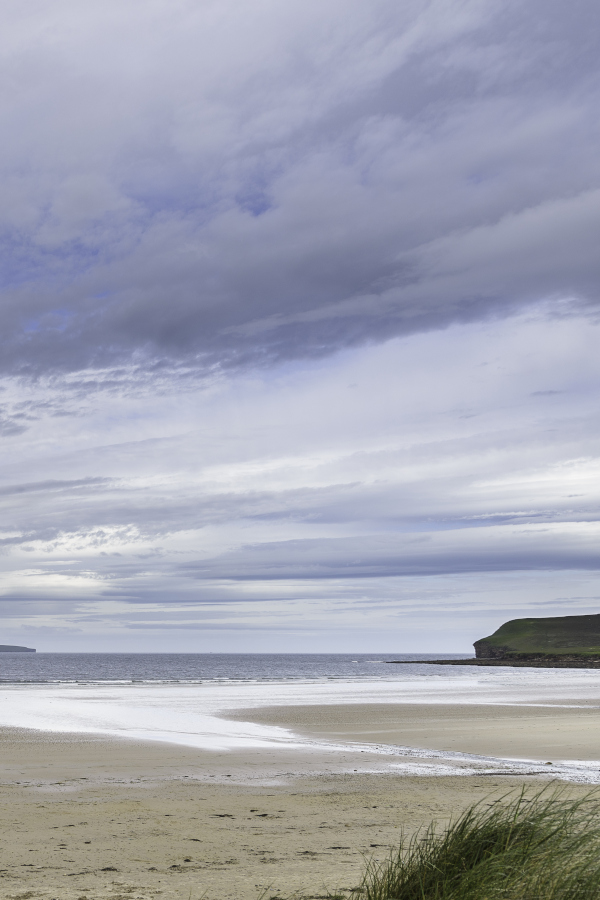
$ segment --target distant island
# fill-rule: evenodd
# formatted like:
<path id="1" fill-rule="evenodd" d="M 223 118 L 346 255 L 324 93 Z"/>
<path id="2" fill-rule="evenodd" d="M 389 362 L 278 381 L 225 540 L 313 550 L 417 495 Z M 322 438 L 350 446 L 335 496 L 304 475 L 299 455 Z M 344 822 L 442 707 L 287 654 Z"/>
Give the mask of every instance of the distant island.
<path id="1" fill-rule="evenodd" d="M 536 667 L 591 668 L 600 668 L 600 614 L 590 615 L 516 619 L 506 622 L 491 635 L 474 642 L 475 659 L 418 661 L 424 664 L 452 665 Z"/>
<path id="2" fill-rule="evenodd" d="M 34 653 L 36 652 L 35 648 L 30 648 L 22 646 L 10 645 L 0 645 L 0 652 L 30 652 Z"/>

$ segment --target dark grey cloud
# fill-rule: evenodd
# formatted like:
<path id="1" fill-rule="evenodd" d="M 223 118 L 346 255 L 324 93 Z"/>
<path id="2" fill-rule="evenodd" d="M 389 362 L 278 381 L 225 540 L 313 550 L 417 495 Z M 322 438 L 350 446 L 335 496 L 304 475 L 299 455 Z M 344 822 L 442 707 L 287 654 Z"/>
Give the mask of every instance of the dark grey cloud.
<path id="1" fill-rule="evenodd" d="M 198 371 L 321 356 L 343 347 L 508 312 L 545 298 L 565 299 L 596 310 L 600 277 L 600 164 L 597 122 L 600 12 L 594 0 L 555 0 L 370 2 L 290 3 L 284 11 L 270 0 L 249 4 L 225 0 L 216 13 L 212 6 L 106 2 L 93 10 L 60 0 L 31 20 L 27 8 L 12 6 L 4 30 L 6 81 L 12 92 L 5 105 L 0 170 L 4 196 L 0 233 L 3 253 L 0 357 L 5 372 L 36 375 L 129 364 L 156 374 L 183 362 Z"/>
<path id="2" fill-rule="evenodd" d="M 520 529 L 511 533 L 495 528 L 489 528 L 475 533 L 462 530 L 419 534 L 381 536 L 363 535 L 351 538 L 274 542 L 251 546 L 189 569 L 199 578 L 261 579 L 282 579 L 373 578 L 407 576 L 435 576 L 453 574 L 534 570 L 600 570 L 596 528 L 586 540 L 586 533 L 577 532 L 571 539 L 563 531 L 540 528 Z"/>

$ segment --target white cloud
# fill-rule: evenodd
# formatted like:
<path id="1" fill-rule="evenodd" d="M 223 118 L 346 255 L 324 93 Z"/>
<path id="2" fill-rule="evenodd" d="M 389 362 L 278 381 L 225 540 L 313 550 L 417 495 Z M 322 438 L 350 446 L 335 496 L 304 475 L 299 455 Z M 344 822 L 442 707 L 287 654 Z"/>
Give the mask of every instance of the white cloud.
<path id="1" fill-rule="evenodd" d="M 217 380 L 206 386 L 154 393 L 115 379 L 113 389 L 83 395 L 55 380 L 43 387 L 5 382 L 5 413 L 27 409 L 26 432 L 7 438 L 1 484 L 5 530 L 1 537 L 5 606 L 15 620 L 15 602 L 63 601 L 59 619 L 83 630 L 79 639 L 98 647 L 110 632 L 126 647 L 127 634 L 139 633 L 143 646 L 157 647 L 150 632 L 162 622 L 174 647 L 190 645 L 184 629 L 219 631 L 222 650 L 232 631 L 255 633 L 253 648 L 264 647 L 265 635 L 284 630 L 281 647 L 322 646 L 324 635 L 343 634 L 336 646 L 354 648 L 372 609 L 371 649 L 392 647 L 385 637 L 397 632 L 400 649 L 427 648 L 419 635 L 434 610 L 440 623 L 462 621 L 467 631 L 487 629 L 488 611 L 555 611 L 559 597 L 583 597 L 562 602 L 567 611 L 589 610 L 598 576 L 599 479 L 597 441 L 598 327 L 584 317 L 556 315 L 548 305 L 517 317 L 392 340 L 377 346 L 347 351 L 309 366 L 292 365 Z M 458 629 L 452 646 L 465 649 Z M 54 415 L 58 400 L 69 415 Z"/>

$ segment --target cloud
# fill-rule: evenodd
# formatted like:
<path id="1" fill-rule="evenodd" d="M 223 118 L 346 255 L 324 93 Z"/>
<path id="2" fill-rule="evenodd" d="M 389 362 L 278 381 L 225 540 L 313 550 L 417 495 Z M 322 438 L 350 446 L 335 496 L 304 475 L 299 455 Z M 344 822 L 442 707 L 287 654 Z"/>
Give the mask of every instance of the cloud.
<path id="1" fill-rule="evenodd" d="M 590 0 L 578 4 L 576 16 L 564 0 L 494 3 L 488 0 L 338 2 L 247 3 L 225 0 L 218 4 L 108 1 L 95 8 L 61 0 L 42 10 L 11 3 L 2 36 L 6 82 L 12 90 L 4 105 L 0 176 L 3 187 L 0 239 L 3 245 L 1 354 L 4 372 L 35 375 L 132 365 L 156 374 L 156 362 L 201 372 L 318 358 L 345 347 L 507 313 L 547 298 L 561 298 L 596 309 L 600 204 L 596 120 L 598 7 Z"/>
<path id="2" fill-rule="evenodd" d="M 87 478 L 83 479 L 75 479 L 64 481 L 56 480 L 52 480 L 7 486 L 0 489 L 0 496 L 7 496 L 43 492 L 49 492 L 53 494 L 58 492 L 71 491 L 81 488 L 89 489 L 97 485 L 105 485 L 109 479 L 101 478 Z"/>
<path id="3" fill-rule="evenodd" d="M 228 650 L 252 632 L 254 649 L 303 649 L 299 635 L 310 635 L 314 650 L 334 646 L 327 637 L 380 647 L 401 630 L 405 647 L 417 646 L 419 629 L 465 650 L 465 622 L 477 638 L 499 617 L 544 610 L 595 611 L 600 504 L 598 459 L 600 172 L 597 119 L 600 7 L 591 0 L 505 0 L 343 0 L 107 1 L 93 5 L 64 0 L 36 7 L 10 0 L 0 36 L 4 85 L 0 158 L 0 431 L 2 435 L 0 562 L 4 623 L 17 644 L 29 628 L 88 649 L 129 648 L 136 630 L 144 648 L 159 649 L 161 628 L 173 633 L 173 648 L 196 649 L 205 629 Z"/>
<path id="4" fill-rule="evenodd" d="M 484 529 L 465 529 L 425 534 L 383 536 L 363 535 L 352 538 L 265 543 L 248 547 L 194 568 L 194 574 L 200 578 L 257 579 L 283 579 L 374 578 L 404 576 L 433 576 L 453 574 L 533 570 L 600 570 L 597 548 L 600 526 L 593 524 L 563 527 L 535 526 L 506 528 L 491 526 Z"/>
<path id="5" fill-rule="evenodd" d="M 15 383 L 4 394 L 10 408 L 38 406 L 25 434 L 6 442 L 0 483 L 3 505 L 0 564 L 4 597 L 91 604 L 122 604 L 114 621 L 132 621 L 124 607 L 154 604 L 178 621 L 213 606 L 228 626 L 248 624 L 251 606 L 276 627 L 294 609 L 318 601 L 321 616 L 350 621 L 360 607 L 393 609 L 399 595 L 407 616 L 419 619 L 416 608 L 468 608 L 472 589 L 481 609 L 497 576 L 508 579 L 493 597 L 494 607 L 552 600 L 560 576 L 560 596 L 594 594 L 593 585 L 575 592 L 564 579 L 597 578 L 597 530 L 600 517 L 597 447 L 598 327 L 583 317 L 558 318 L 545 306 L 516 317 L 393 339 L 382 345 L 351 350 L 307 367 L 284 366 L 266 373 L 247 373 L 184 391 L 130 393 L 122 388 L 96 393 L 92 404 L 55 387 Z M 55 398 L 76 415 L 54 417 Z M 455 588 L 456 579 L 477 579 L 477 588 Z M 436 582 L 434 602 L 418 583 Z"/>

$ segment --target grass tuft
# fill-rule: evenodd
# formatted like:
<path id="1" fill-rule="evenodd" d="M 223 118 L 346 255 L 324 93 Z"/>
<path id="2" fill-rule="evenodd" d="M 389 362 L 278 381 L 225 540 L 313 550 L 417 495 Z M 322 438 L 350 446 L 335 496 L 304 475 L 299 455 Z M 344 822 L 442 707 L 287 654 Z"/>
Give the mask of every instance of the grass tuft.
<path id="1" fill-rule="evenodd" d="M 600 900 L 600 801 L 596 793 L 579 800 L 565 799 L 562 790 L 544 790 L 530 799 L 523 794 L 491 803 L 480 803 L 470 808 L 442 832 L 433 825 L 403 844 L 386 862 L 369 861 L 356 898 L 362 900 Z"/>

